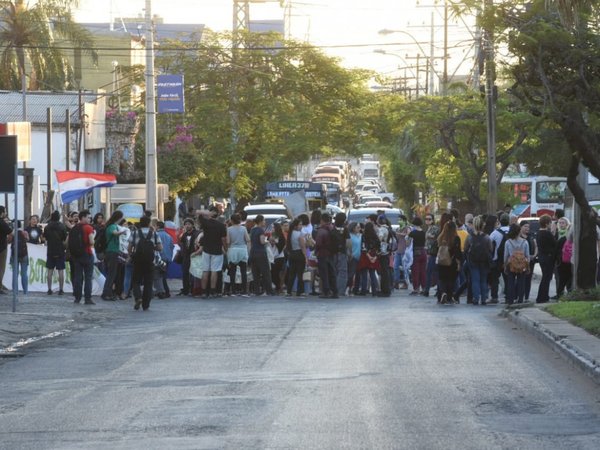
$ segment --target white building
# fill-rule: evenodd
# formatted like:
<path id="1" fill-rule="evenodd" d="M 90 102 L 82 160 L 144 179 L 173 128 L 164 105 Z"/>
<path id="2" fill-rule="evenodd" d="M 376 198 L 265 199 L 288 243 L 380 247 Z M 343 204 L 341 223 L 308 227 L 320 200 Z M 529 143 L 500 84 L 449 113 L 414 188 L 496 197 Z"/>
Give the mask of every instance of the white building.
<path id="1" fill-rule="evenodd" d="M 56 191 L 57 187 L 54 171 L 67 169 L 102 173 L 104 169 L 105 129 L 105 97 L 103 93 L 77 92 L 26 92 L 27 120 L 23 120 L 23 97 L 21 92 L 0 91 L 0 123 L 27 121 L 31 123 L 31 159 L 25 163 L 27 168 L 34 168 L 34 180 L 31 210 L 33 214 L 42 214 L 45 195 L 49 188 Z M 50 180 L 48 180 L 48 107 L 52 112 L 52 119 Z M 10 216 L 14 215 L 14 196 L 10 194 L 0 195 L 0 204 L 6 206 Z M 24 218 L 23 190 L 22 179 L 19 176 L 18 212 L 19 219 Z M 99 193 L 95 193 L 93 197 L 86 199 L 84 206 L 99 212 L 100 200 Z M 70 117 L 70 136 L 67 136 L 66 123 L 67 109 Z M 67 138 L 70 143 L 70 151 L 67 155 Z"/>

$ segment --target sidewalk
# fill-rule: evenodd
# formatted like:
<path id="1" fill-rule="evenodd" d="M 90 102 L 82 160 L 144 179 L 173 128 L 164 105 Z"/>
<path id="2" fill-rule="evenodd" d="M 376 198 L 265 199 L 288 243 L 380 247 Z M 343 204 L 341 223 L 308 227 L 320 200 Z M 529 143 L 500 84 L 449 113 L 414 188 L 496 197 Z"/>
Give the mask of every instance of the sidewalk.
<path id="1" fill-rule="evenodd" d="M 0 358 L 15 357 L 22 356 L 22 351 L 24 347 L 30 344 L 73 332 L 117 318 L 132 307 L 132 301 L 106 302 L 94 297 L 95 305 L 75 304 L 73 296 L 69 294 L 48 296 L 44 293 L 32 293 L 25 296 L 20 295 L 16 313 L 12 313 L 12 292 L 7 295 L 0 295 Z"/>
<path id="2" fill-rule="evenodd" d="M 534 306 L 516 309 L 510 308 L 504 310 L 502 314 L 510 320 L 531 334 L 560 355 L 565 360 L 594 380 L 595 383 L 600 384 L 600 339 L 582 329 L 571 324 L 564 320 L 555 317 L 534 304 Z"/>

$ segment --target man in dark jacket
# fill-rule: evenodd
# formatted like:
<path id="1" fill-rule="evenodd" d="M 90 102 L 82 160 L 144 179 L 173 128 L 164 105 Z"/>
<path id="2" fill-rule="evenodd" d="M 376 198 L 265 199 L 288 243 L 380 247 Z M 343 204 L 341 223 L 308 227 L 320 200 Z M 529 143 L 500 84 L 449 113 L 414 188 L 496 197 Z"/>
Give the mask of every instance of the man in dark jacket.
<path id="1" fill-rule="evenodd" d="M 12 232 L 12 228 L 7 218 L 6 210 L 4 206 L 0 206 L 0 294 L 6 294 L 8 290 L 2 283 L 4 276 L 6 267 L 7 251 L 7 238 Z"/>
<path id="2" fill-rule="evenodd" d="M 331 230 L 332 230 L 331 217 L 328 213 L 323 213 L 321 217 L 321 224 L 317 232 L 315 242 L 315 249 L 317 258 L 320 281 L 321 293 L 319 297 L 324 298 L 339 298 L 337 286 L 337 281 L 334 262 L 334 256 L 330 248 Z"/>
<path id="3" fill-rule="evenodd" d="M 49 222 L 44 229 L 43 233 L 47 246 L 47 254 L 46 261 L 48 290 L 46 294 L 53 295 L 52 287 L 53 273 L 55 269 L 58 271 L 59 285 L 59 295 L 63 295 L 64 281 L 64 272 L 66 265 L 65 259 L 66 259 L 65 243 L 67 236 L 67 231 L 66 227 L 60 220 L 60 211 L 54 211 L 51 215 Z"/>

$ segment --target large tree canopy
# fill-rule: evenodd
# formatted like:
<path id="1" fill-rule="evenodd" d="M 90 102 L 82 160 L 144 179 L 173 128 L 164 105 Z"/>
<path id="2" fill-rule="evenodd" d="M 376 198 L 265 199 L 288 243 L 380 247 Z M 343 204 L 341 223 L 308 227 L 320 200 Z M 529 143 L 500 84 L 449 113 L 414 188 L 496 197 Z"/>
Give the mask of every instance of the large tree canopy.
<path id="1" fill-rule="evenodd" d="M 230 36 L 205 34 L 201 42 L 168 42 L 169 51 L 157 59 L 157 65 L 163 73 L 184 73 L 186 83 L 186 113 L 184 118 L 185 124 L 194 126 L 190 130 L 196 150 L 202 156 L 197 166 L 198 182 L 189 191 L 198 191 L 210 195 L 225 195 L 232 185 L 230 170 L 235 170 L 235 188 L 240 198 L 250 198 L 263 183 L 277 179 L 290 172 L 295 164 L 329 150 L 337 154 L 358 152 L 362 130 L 360 115 L 370 96 L 366 86 L 367 72 L 344 70 L 335 59 L 326 56 L 315 48 L 292 42 L 284 42 L 276 35 L 245 34 L 243 46 L 234 53 L 222 43 L 231 41 Z M 159 145 L 175 133 L 173 117 L 161 119 Z M 235 142 L 232 133 L 237 128 Z"/>

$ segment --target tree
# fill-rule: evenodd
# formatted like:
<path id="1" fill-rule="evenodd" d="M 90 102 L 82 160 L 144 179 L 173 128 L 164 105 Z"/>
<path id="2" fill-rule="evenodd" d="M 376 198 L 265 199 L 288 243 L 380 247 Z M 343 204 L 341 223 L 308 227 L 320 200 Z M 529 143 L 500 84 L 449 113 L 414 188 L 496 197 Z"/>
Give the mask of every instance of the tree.
<path id="1" fill-rule="evenodd" d="M 583 288 L 589 288 L 595 285 L 597 214 L 589 205 L 582 188 L 576 180 L 581 163 L 596 177 L 600 176 L 600 37 L 598 31 L 598 24 L 600 1 L 561 1 L 547 2 L 537 0 L 529 3 L 528 8 L 515 8 L 505 3 L 500 10 L 498 26 L 506 31 L 508 48 L 517 58 L 509 70 L 515 80 L 513 91 L 526 107 L 556 124 L 567 142 L 570 161 L 567 184 L 577 203 L 582 209 L 581 233 L 579 245 L 580 255 L 577 278 L 578 285 Z"/>
<path id="2" fill-rule="evenodd" d="M 366 87 L 367 72 L 347 70 L 315 48 L 293 42 L 282 42 L 279 35 L 245 34 L 243 44 L 233 59 L 231 49 L 223 47 L 223 43 L 232 40 L 230 35 L 205 32 L 201 42 L 194 38 L 189 42 L 171 41 L 164 44 L 168 49 L 157 60 L 157 66 L 165 73 L 184 73 L 186 82 L 186 115 L 178 120 L 194 127 L 191 131 L 195 148 L 202 155 L 198 170 L 202 172 L 192 192 L 201 192 L 205 195 L 224 196 L 231 189 L 230 169 L 236 169 L 235 188 L 239 198 L 249 200 L 268 181 L 277 180 L 291 171 L 294 165 L 326 150 L 349 153 L 358 152 L 363 128 L 362 116 L 364 106 L 368 103 L 369 93 Z M 160 118 L 159 127 L 163 139 L 167 139 L 174 134 L 172 118 Z M 237 120 L 238 143 L 234 146 L 232 136 L 232 118 L 234 114 Z"/>
<path id="3" fill-rule="evenodd" d="M 91 55 L 94 61 L 98 61 L 91 34 L 73 20 L 70 7 L 78 5 L 78 0 L 40 0 L 30 3 L 24 0 L 12 0 L 10 1 L 0 1 L 0 88 L 9 90 L 20 89 L 24 78 L 29 70 L 29 80 L 28 89 L 35 90 L 39 88 L 62 90 L 72 82 L 73 71 L 64 55 L 65 46 L 74 46 Z"/>

